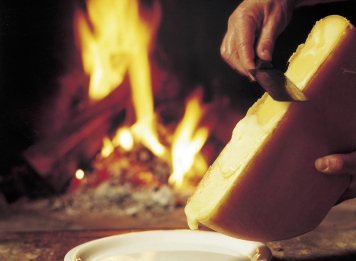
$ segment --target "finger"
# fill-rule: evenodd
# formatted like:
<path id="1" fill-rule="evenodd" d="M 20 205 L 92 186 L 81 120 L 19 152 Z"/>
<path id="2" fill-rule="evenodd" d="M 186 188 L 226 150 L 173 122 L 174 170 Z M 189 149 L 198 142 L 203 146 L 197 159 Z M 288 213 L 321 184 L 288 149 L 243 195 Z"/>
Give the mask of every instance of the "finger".
<path id="1" fill-rule="evenodd" d="M 235 41 L 231 39 L 234 37 L 230 34 L 228 34 L 224 37 L 220 50 L 221 55 L 225 62 L 229 64 L 232 68 L 238 71 L 239 73 L 244 74 L 244 70 L 240 61 L 239 56 L 237 50 L 233 48 L 232 42 L 236 42 Z"/>
<path id="2" fill-rule="evenodd" d="M 276 33 L 276 29 L 272 26 L 267 26 L 263 27 L 260 33 L 260 35 L 257 42 L 256 48 L 256 52 L 258 57 L 263 60 L 271 61 L 274 47 L 275 41 L 277 37 Z"/>
<path id="3" fill-rule="evenodd" d="M 343 174 L 356 175 L 356 152 L 352 152 L 354 153 L 344 154 L 336 154 L 330 155 L 320 158 L 315 161 L 315 166 L 317 170 L 323 173 L 330 174 Z"/>
<path id="4" fill-rule="evenodd" d="M 241 26 L 241 30 L 237 37 L 236 48 L 239 55 L 239 58 L 246 75 L 248 75 L 248 70 L 250 69 L 254 69 L 255 67 L 255 61 L 254 63 L 255 54 L 254 50 L 255 36 L 257 28 L 252 18 L 248 18 L 246 19 L 245 19 Z"/>
<path id="5" fill-rule="evenodd" d="M 277 8 L 274 3 L 270 2 L 270 4 L 265 6 L 265 12 L 264 19 L 262 23 L 259 38 L 257 39 L 256 52 L 259 57 L 264 60 L 272 60 L 272 56 L 274 48 L 275 42 L 278 36 L 285 28 L 289 22 L 293 13 L 293 9 L 291 5 L 287 5 L 283 2 L 279 2 Z"/>
<path id="6" fill-rule="evenodd" d="M 255 68 L 254 59 L 254 52 L 253 47 L 254 37 L 253 35 L 252 40 L 246 39 L 251 37 L 251 30 L 243 30 L 237 31 L 236 26 L 230 26 L 227 33 L 224 38 L 221 46 L 220 51 L 222 58 L 233 68 L 237 70 L 242 74 L 249 75 L 248 70 Z M 241 26 L 245 29 L 245 24 Z M 242 37 L 246 34 L 250 36 Z"/>

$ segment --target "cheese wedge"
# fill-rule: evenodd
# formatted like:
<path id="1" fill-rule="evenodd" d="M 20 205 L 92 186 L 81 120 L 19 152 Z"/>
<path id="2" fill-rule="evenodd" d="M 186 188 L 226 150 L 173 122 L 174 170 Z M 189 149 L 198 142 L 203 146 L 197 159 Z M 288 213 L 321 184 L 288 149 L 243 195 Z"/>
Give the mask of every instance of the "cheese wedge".
<path id="1" fill-rule="evenodd" d="M 209 169 L 184 208 L 190 229 L 198 229 L 200 223 L 218 232 L 242 239 L 265 242 L 291 238 L 303 234 L 316 228 L 335 204 L 350 182 L 350 176 L 327 176 L 315 170 L 314 161 L 319 157 L 335 153 L 346 153 L 356 150 L 356 35 L 354 26 L 342 16 L 333 15 L 316 22 L 305 43 L 299 46 L 295 53 L 291 56 L 286 74 L 304 93 L 310 101 L 292 103 L 275 101 L 266 93 L 249 109 L 245 117 L 237 123 L 230 141 Z"/>

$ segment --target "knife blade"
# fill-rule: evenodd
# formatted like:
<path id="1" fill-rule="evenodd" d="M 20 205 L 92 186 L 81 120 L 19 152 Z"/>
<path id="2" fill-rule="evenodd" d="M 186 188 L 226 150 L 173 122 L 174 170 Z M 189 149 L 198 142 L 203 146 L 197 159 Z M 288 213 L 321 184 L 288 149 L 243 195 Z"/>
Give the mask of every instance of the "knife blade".
<path id="1" fill-rule="evenodd" d="M 293 101 L 291 102 L 300 101 L 307 101 L 307 98 L 300 89 L 293 84 L 293 82 L 288 79 L 284 74 L 284 73 L 277 69 L 273 69 L 273 65 L 268 61 L 258 60 L 256 63 L 256 69 L 249 70 L 250 74 L 255 78 L 258 83 L 274 100 L 279 101 Z"/>

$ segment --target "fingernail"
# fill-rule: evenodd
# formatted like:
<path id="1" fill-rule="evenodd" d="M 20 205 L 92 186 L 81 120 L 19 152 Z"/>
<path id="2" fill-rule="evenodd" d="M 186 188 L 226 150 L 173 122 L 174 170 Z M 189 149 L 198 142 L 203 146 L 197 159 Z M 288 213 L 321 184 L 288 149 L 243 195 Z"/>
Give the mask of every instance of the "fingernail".
<path id="1" fill-rule="evenodd" d="M 328 170 L 328 160 L 325 158 L 320 158 L 316 160 L 315 165 L 316 169 L 319 171 L 323 172 Z"/>

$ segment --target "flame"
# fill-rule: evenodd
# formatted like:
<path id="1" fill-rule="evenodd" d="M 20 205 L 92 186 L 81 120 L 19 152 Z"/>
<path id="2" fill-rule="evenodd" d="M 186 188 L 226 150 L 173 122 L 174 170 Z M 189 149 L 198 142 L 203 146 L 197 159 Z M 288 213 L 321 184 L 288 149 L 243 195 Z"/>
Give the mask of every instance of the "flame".
<path id="1" fill-rule="evenodd" d="M 161 16 L 161 10 L 158 1 L 153 1 L 150 7 L 139 6 L 140 0 L 86 0 L 86 12 L 80 9 L 76 10 L 74 22 L 76 37 L 76 43 L 81 53 L 83 69 L 89 78 L 89 97 L 94 102 L 103 98 L 122 84 L 127 75 L 129 79 L 132 92 L 132 101 L 136 122 L 129 122 L 130 127 L 121 127 L 111 141 L 108 137 L 104 138 L 101 154 L 103 158 L 107 157 L 119 146 L 128 152 L 133 149 L 135 141 L 139 141 L 154 154 L 159 157 L 166 159 L 168 154 L 167 149 L 159 140 L 156 128 L 157 124 L 154 109 L 154 100 L 152 86 L 150 59 L 153 44 Z M 205 172 L 208 166 L 204 160 L 199 162 L 199 152 L 210 134 L 210 129 L 206 127 L 198 127 L 207 109 L 201 102 L 202 90 L 198 89 L 187 99 L 185 115 L 174 133 L 171 149 L 171 160 L 173 172 L 168 182 L 177 188 L 182 187 L 186 176 L 194 164 L 195 169 L 203 168 L 197 172 Z"/>
<path id="2" fill-rule="evenodd" d="M 201 96 L 202 98 L 202 89 L 198 89 L 187 99 L 185 113 L 174 134 L 172 145 L 172 160 L 173 172 L 169 179 L 169 183 L 177 188 L 181 188 L 183 185 L 185 176 L 192 167 L 197 158 L 196 157 L 205 143 L 210 133 L 210 129 L 207 127 L 199 127 L 199 124 L 207 109 L 202 103 Z"/>
<path id="3" fill-rule="evenodd" d="M 83 69 L 90 76 L 89 89 L 89 95 L 92 100 L 100 100 L 121 84 L 126 74 L 130 77 L 132 96 L 136 118 L 136 122 L 132 128 L 132 132 L 138 140 L 155 154 L 161 156 L 166 153 L 165 147 L 159 142 L 155 128 L 154 102 L 152 93 L 150 63 L 149 58 L 153 40 L 157 30 L 160 18 L 161 11 L 159 3 L 155 0 L 151 8 L 144 8 L 139 6 L 138 0 L 86 0 L 87 12 L 77 9 L 74 20 L 77 42 L 82 55 Z"/>
<path id="4" fill-rule="evenodd" d="M 131 151 L 133 149 L 134 145 L 134 140 L 131 132 L 129 128 L 127 127 L 123 127 L 119 129 L 118 129 L 116 133 L 112 142 L 115 147 L 120 147 L 127 151 Z"/>
<path id="5" fill-rule="evenodd" d="M 111 140 L 107 137 L 106 136 L 103 140 L 103 146 L 101 150 L 101 154 L 104 158 L 109 156 L 114 150 L 115 149 L 113 144 Z"/>

